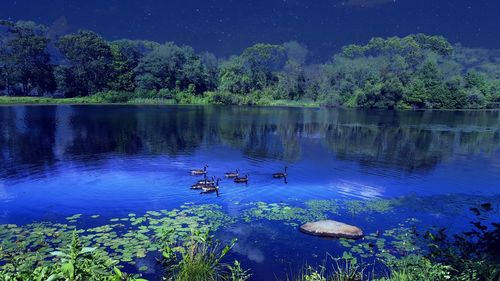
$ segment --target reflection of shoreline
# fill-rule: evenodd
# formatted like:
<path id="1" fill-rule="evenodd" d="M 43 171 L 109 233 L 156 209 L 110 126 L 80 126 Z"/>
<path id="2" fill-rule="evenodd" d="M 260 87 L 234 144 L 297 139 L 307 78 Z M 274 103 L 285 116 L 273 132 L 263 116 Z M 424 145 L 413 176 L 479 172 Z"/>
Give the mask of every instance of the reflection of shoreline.
<path id="1" fill-rule="evenodd" d="M 265 158 L 296 163 L 312 152 L 303 145 L 309 139 L 319 139 L 316 157 L 324 157 L 328 153 L 340 161 L 352 161 L 371 168 L 381 166 L 408 172 L 432 170 L 440 163 L 461 154 L 474 155 L 481 153 L 495 154 L 500 146 L 497 137 L 500 132 L 495 125 L 499 121 L 500 112 L 393 112 L 362 110 L 314 110 L 281 108 L 223 107 L 172 107 L 165 111 L 163 107 L 85 106 L 20 106 L 0 108 L 2 119 L 0 123 L 0 171 L 10 174 L 28 174 L 21 167 L 32 167 L 41 171 L 50 169 L 59 161 L 73 160 L 80 161 L 85 165 L 91 165 L 110 154 L 125 155 L 165 155 L 176 157 L 216 147 L 220 145 L 237 149 L 248 159 Z"/>

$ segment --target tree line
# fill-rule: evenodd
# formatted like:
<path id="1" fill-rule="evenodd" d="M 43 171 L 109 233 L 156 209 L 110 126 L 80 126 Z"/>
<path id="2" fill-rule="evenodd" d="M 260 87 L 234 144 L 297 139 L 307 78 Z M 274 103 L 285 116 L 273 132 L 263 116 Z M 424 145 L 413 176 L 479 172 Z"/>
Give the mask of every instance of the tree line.
<path id="1" fill-rule="evenodd" d="M 498 106 L 500 102 L 500 52 L 496 50 L 471 49 L 458 45 L 453 45 L 443 37 L 420 34 L 415 34 L 404 37 L 374 38 L 364 45 L 347 45 L 325 62 L 313 64 L 307 47 L 294 41 L 281 44 L 257 44 L 230 58 L 219 58 L 210 53 L 198 53 L 190 46 L 180 46 L 170 42 L 162 44 L 156 42 L 140 40 L 127 40 L 107 41 L 93 31 L 83 30 L 61 36 L 54 36 L 47 27 L 31 22 L 0 21 L 0 95 L 16 96 L 82 97 L 100 95 L 114 102 L 125 102 L 135 98 L 155 99 L 160 98 L 182 103 L 246 104 L 267 105 L 277 101 L 308 102 L 329 106 L 372 108 L 485 108 Z"/>

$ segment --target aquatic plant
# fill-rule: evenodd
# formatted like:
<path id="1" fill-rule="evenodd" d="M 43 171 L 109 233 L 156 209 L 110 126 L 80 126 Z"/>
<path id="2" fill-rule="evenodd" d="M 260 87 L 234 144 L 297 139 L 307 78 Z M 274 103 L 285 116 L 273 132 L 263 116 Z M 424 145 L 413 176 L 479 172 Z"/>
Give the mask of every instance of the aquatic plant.
<path id="1" fill-rule="evenodd" d="M 422 256 L 411 255 L 396 261 L 396 263 L 391 266 L 391 270 L 390 277 L 382 277 L 376 281 L 427 281 L 431 280 L 436 281 L 443 281 L 450 280 L 451 278 L 452 267 L 448 265 L 444 265 L 439 263 L 434 263 Z M 475 280 L 474 278 L 469 280 Z"/>
<path id="2" fill-rule="evenodd" d="M 454 281 L 475 280 L 497 280 L 500 273 L 499 262 L 500 229 L 498 223 L 486 224 L 496 219 L 497 209 L 475 197 L 459 207 L 447 209 L 454 201 L 463 201 L 463 197 L 453 196 L 423 198 L 406 197 L 387 200 L 352 203 L 342 200 L 312 200 L 292 205 L 283 203 L 268 203 L 260 202 L 240 205 L 244 211 L 240 214 L 231 216 L 224 212 L 220 206 L 208 204 L 203 205 L 185 204 L 176 209 L 168 210 L 152 210 L 141 214 L 131 213 L 124 217 L 106 218 L 101 216 L 96 219 L 94 214 L 79 214 L 67 217 L 62 223 L 54 222 L 34 223 L 20 226 L 12 224 L 0 225 L 0 280 L 23 280 L 52 275 L 56 263 L 67 264 L 89 259 L 109 267 L 115 274 L 114 266 L 119 270 L 119 265 L 136 265 L 138 272 L 149 270 L 144 263 L 147 258 L 162 257 L 162 261 L 170 261 L 167 278 L 180 281 L 181 275 L 209 274 L 218 280 L 246 280 L 249 275 L 236 260 L 231 266 L 220 261 L 234 244 L 223 246 L 205 233 L 213 233 L 223 227 L 240 221 L 268 220 L 295 227 L 302 222 L 324 218 L 335 215 L 340 216 L 351 213 L 353 204 L 360 218 L 369 222 L 374 216 L 388 212 L 414 211 L 418 206 L 424 206 L 430 213 L 434 204 L 434 213 L 453 215 L 469 207 L 478 219 L 471 224 L 472 230 L 455 235 L 444 229 L 430 229 L 419 221 L 411 218 L 380 231 L 369 233 L 361 240 L 338 239 L 337 245 L 345 247 L 344 251 L 356 258 L 356 263 L 345 263 L 347 256 L 337 262 L 333 257 L 324 273 L 321 268 L 304 267 L 302 278 L 329 278 L 333 278 L 331 273 L 345 271 L 354 275 L 352 268 L 365 268 L 375 262 L 388 272 L 380 278 L 401 278 L 410 277 L 413 271 L 422 271 L 410 260 L 402 262 L 405 256 L 416 256 L 421 260 L 420 265 L 433 270 L 446 270 Z M 76 228 L 88 221 L 92 222 L 92 228 Z"/>
<path id="3" fill-rule="evenodd" d="M 192 233 L 189 239 L 182 242 L 177 242 L 171 237 L 173 233 L 170 231 L 163 231 L 161 237 L 163 253 L 163 262 L 166 272 L 165 280 L 186 281 L 196 281 L 200 280 L 213 281 L 221 280 L 242 281 L 247 280 L 250 276 L 248 272 L 242 269 L 239 261 L 234 261 L 234 265 L 226 265 L 221 262 L 225 255 L 229 252 L 236 242 L 236 239 L 232 240 L 230 244 L 222 247 L 219 241 L 213 240 L 213 236 L 209 235 L 208 232 L 202 233 L 198 231 Z"/>
<path id="4" fill-rule="evenodd" d="M 360 264 L 357 259 L 348 252 L 344 252 L 342 257 L 337 258 L 328 254 L 327 257 L 322 265 L 317 267 L 307 266 L 296 276 L 291 279 L 294 281 L 360 281 L 365 280 L 364 270 L 369 266 L 366 264 Z M 330 269 L 326 268 L 328 263 L 330 263 Z"/>
<path id="5" fill-rule="evenodd" d="M 236 260 L 234 260 L 233 265 L 229 264 L 230 265 L 227 265 L 229 271 L 229 275 L 223 279 L 230 281 L 245 281 L 249 279 L 251 277 L 250 270 L 246 270 L 242 268 L 240 262 Z"/>
<path id="6" fill-rule="evenodd" d="M 297 206 L 293 206 L 283 203 L 272 203 L 258 202 L 249 204 L 250 208 L 246 210 L 243 215 L 243 219 L 248 222 L 257 219 L 264 219 L 276 221 L 281 221 L 285 224 L 297 227 L 299 223 L 304 223 L 310 221 L 325 219 L 328 214 L 338 214 L 339 207 L 337 200 L 311 200 L 306 202 L 304 207 Z"/>
<path id="7" fill-rule="evenodd" d="M 470 209 L 478 218 L 471 222 L 472 229 L 459 234 L 451 235 L 443 228 L 439 228 L 427 231 L 424 236 L 430 251 L 426 256 L 433 261 L 445 264 L 451 266 L 452 270 L 452 275 L 454 280 L 500 280 L 500 224 L 495 222 L 487 223 L 492 210 L 491 203 L 484 203 Z"/>
<path id="8" fill-rule="evenodd" d="M 83 215 L 74 216 L 66 218 L 69 224 L 61 223 L 37 223 L 20 226 L 12 224 L 0 225 L 0 260 L 9 263 L 16 257 L 28 260 L 35 259 L 32 263 L 46 264 L 45 260 L 51 257 L 54 250 L 70 243 L 72 238 L 72 232 L 76 231 L 82 244 L 88 247 L 98 247 L 108 252 L 110 257 L 124 263 L 135 264 L 138 259 L 144 258 L 150 253 L 157 253 L 161 246 L 156 238 L 165 227 L 173 232 L 173 238 L 177 241 L 184 240 L 193 228 L 202 231 L 215 231 L 223 225 L 228 225 L 234 220 L 223 212 L 220 206 L 212 205 L 197 205 L 185 204 L 178 209 L 153 211 L 148 212 L 142 216 L 131 214 L 125 218 L 110 218 L 111 224 L 106 224 L 86 229 L 76 229 L 76 220 L 82 219 Z"/>
<path id="9" fill-rule="evenodd" d="M 96 248 L 87 247 L 83 247 L 79 239 L 77 232 L 73 231 L 71 243 L 65 247 L 51 253 L 53 257 L 48 265 L 39 265 L 39 263 L 33 263 L 32 259 L 24 260 L 17 258 L 13 259 L 11 263 L 8 263 L 2 266 L 0 272 L 0 280 L 4 281 L 25 280 L 60 280 L 75 281 L 80 280 L 99 281 L 103 280 L 112 281 L 122 281 L 126 280 L 133 281 L 145 281 L 145 279 L 140 279 L 135 276 L 124 273 L 118 268 L 118 261 L 109 258 L 105 252 L 100 251 Z"/>

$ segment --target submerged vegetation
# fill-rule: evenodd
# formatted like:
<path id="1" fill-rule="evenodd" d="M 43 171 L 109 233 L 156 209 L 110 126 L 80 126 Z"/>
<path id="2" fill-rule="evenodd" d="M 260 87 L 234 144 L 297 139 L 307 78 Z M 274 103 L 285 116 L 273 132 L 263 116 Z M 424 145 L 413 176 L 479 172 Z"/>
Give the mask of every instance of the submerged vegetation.
<path id="1" fill-rule="evenodd" d="M 395 225 L 369 233 L 361 240 L 340 239 L 336 243 L 343 252 L 339 257 L 329 254 L 321 267 L 305 266 L 299 275 L 295 269 L 289 275 L 291 280 L 318 281 L 345 281 L 377 280 L 382 281 L 423 280 L 481 280 L 496 281 L 500 275 L 500 224 L 493 222 L 497 219 L 498 206 L 486 203 L 482 197 L 473 198 L 459 209 L 449 208 L 462 199 L 459 195 L 430 198 L 405 197 L 388 200 L 356 201 L 336 200 L 310 200 L 301 205 L 292 206 L 284 203 L 260 203 L 237 204 L 243 213 L 238 215 L 229 215 L 216 205 L 198 205 L 188 204 L 172 210 L 147 211 L 143 216 L 133 213 L 121 218 L 105 218 L 101 216 L 77 214 L 66 218 L 64 222 L 45 222 L 19 226 L 10 224 L 0 225 L 0 280 L 142 280 L 139 275 L 131 275 L 123 272 L 135 266 L 134 274 L 148 273 L 151 266 L 162 266 L 163 280 L 228 280 L 243 281 L 251 278 L 252 272 L 237 260 L 229 261 L 227 255 L 238 240 L 224 243 L 216 240 L 210 234 L 240 222 L 281 221 L 286 227 L 297 228 L 299 223 L 331 216 L 358 215 L 369 225 L 374 216 L 382 218 L 394 212 L 414 211 L 435 206 L 431 211 L 449 217 L 463 214 L 464 208 L 469 208 L 476 218 L 471 222 L 472 228 L 459 233 L 424 225 L 415 219 L 408 219 Z M 94 227 L 84 229 L 81 220 L 92 220 Z M 151 265 L 151 258 L 156 259 L 158 263 Z M 490 198 L 497 203 L 499 198 Z M 95 220 L 102 224 L 96 227 Z"/>
<path id="2" fill-rule="evenodd" d="M 127 40 L 107 41 L 95 32 L 85 30 L 55 38 L 50 35 L 47 27 L 30 22 L 0 21 L 0 91 L 9 98 L 1 98 L 0 103 L 101 103 L 206 104 L 315 105 L 372 108 L 497 108 L 500 101 L 499 50 L 468 49 L 460 45 L 453 46 L 444 37 L 415 34 L 404 37 L 374 38 L 364 45 L 349 45 L 326 61 L 319 63 L 310 58 L 307 47 L 296 42 L 289 42 L 281 45 L 257 44 L 246 49 L 239 55 L 228 58 L 218 58 L 209 53 L 197 53 L 190 47 L 169 43 L 160 44 L 156 42 Z M 29 95 L 30 99 L 12 98 Z"/>

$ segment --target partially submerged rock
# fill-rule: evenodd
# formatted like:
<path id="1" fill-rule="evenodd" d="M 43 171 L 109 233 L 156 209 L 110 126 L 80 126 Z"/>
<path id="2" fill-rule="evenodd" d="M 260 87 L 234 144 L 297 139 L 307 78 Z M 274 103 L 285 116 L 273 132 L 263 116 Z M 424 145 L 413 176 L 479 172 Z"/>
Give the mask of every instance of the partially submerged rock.
<path id="1" fill-rule="evenodd" d="M 363 232 L 360 228 L 340 222 L 332 220 L 322 220 L 324 221 L 310 222 L 305 224 L 300 227 L 300 230 L 304 233 L 322 237 L 338 238 L 359 239 L 363 237 Z"/>

